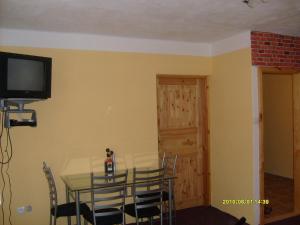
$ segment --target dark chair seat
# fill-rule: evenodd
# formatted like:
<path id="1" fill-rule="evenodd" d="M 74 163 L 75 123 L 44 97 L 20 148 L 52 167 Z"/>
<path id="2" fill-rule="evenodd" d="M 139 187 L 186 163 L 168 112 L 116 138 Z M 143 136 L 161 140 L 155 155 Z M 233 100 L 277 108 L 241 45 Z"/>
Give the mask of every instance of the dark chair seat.
<path id="1" fill-rule="evenodd" d="M 165 191 L 163 191 L 162 194 L 162 201 L 168 201 L 169 199 L 169 192 Z M 150 197 L 154 195 L 155 194 L 150 193 L 152 194 L 147 194 L 141 195 L 138 197 Z"/>
<path id="2" fill-rule="evenodd" d="M 138 217 L 141 218 L 149 218 L 155 216 L 160 215 L 160 210 L 159 208 L 154 206 L 154 207 L 145 208 L 141 209 L 138 209 Z M 124 212 L 133 217 L 136 217 L 135 208 L 135 204 L 133 203 L 131 204 L 129 204 L 125 205 L 125 209 Z"/>
<path id="3" fill-rule="evenodd" d="M 67 203 L 58 205 L 57 208 L 57 213 L 56 217 L 74 216 L 76 215 L 76 203 L 74 202 L 70 203 Z M 89 211 L 89 207 L 84 203 L 83 202 L 80 206 L 80 213 L 82 214 L 87 211 Z M 55 210 L 54 206 L 52 209 L 51 207 L 51 213 L 54 217 Z"/>
<path id="4" fill-rule="evenodd" d="M 146 202 L 153 202 L 158 200 L 159 199 L 159 193 L 150 193 L 148 194 L 149 193 L 146 194 L 136 195 L 140 198 L 146 198 L 151 197 L 158 196 L 158 198 L 156 199 L 150 200 Z M 168 193 L 169 192 L 166 192 L 167 194 L 166 194 L 168 198 Z M 162 195 L 164 192 L 163 190 Z"/>
<path id="5" fill-rule="evenodd" d="M 121 213 L 108 216 L 100 216 L 96 217 L 96 225 L 106 225 L 121 224 L 123 220 L 122 215 L 122 211 L 119 209 L 113 208 L 109 208 L 107 209 L 102 209 L 96 210 L 96 213 L 103 212 L 113 212 L 118 211 Z M 89 223 L 94 224 L 93 216 L 93 212 L 90 210 L 84 212 L 83 216 Z"/>

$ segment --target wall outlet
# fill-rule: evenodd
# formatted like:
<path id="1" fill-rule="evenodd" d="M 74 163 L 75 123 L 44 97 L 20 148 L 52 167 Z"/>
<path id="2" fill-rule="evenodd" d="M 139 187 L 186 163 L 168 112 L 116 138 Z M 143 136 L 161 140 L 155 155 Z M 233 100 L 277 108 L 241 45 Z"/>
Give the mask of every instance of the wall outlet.
<path id="1" fill-rule="evenodd" d="M 30 205 L 26 205 L 28 206 L 22 206 L 17 208 L 17 212 L 20 214 L 28 213 L 32 211 L 32 206 Z"/>
<path id="2" fill-rule="evenodd" d="M 19 207 L 18 206 L 17 211 L 19 214 L 23 214 L 25 211 L 25 207 L 23 206 L 24 207 Z"/>

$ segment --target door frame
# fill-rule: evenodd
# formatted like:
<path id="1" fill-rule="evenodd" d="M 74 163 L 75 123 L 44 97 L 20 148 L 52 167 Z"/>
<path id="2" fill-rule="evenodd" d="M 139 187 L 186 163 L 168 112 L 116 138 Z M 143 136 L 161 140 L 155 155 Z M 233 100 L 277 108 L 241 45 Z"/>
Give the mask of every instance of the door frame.
<path id="1" fill-rule="evenodd" d="M 209 117 L 209 97 L 208 93 L 209 89 L 209 76 L 205 75 L 185 75 L 165 74 L 157 74 L 156 77 L 156 100 L 158 104 L 158 82 L 160 78 L 177 79 L 200 79 L 204 81 L 204 85 L 203 94 L 204 98 L 203 117 L 203 126 L 202 128 L 204 132 L 203 133 L 203 164 L 204 178 L 203 182 L 204 194 L 204 204 L 206 205 L 210 205 L 211 203 L 211 185 L 210 162 L 210 140 Z M 157 112 L 157 130 L 159 129 L 158 122 L 158 109 Z"/>
<path id="2" fill-rule="evenodd" d="M 263 103 L 263 75 L 266 74 L 270 74 L 275 76 L 278 75 L 292 75 L 299 73 L 300 71 L 289 69 L 282 69 L 266 67 L 258 67 L 258 85 L 259 107 L 259 180 L 260 186 L 259 184 L 260 199 L 264 199 L 264 147 L 264 143 L 263 139 L 264 137 L 263 133 L 264 127 L 264 121 L 263 116 L 264 118 Z M 267 223 L 268 222 L 271 222 L 279 220 L 290 217 L 296 215 L 300 214 L 296 212 L 295 208 L 294 206 L 294 211 L 290 213 L 279 216 L 273 219 L 274 218 L 268 219 Z M 265 222 L 264 213 L 264 205 L 260 204 L 260 225 L 264 225 L 266 221 Z M 293 144 L 293 161 L 295 160 L 295 148 Z M 294 121 L 294 104 L 293 107 L 292 112 L 293 110 L 292 120 Z M 294 141 L 294 122 L 293 123 L 293 143 Z M 293 162 L 293 174 L 295 173 L 295 167 Z M 295 84 L 292 84 L 292 92 L 293 90 L 293 85 Z M 295 191 L 294 193 L 294 198 L 295 196 Z M 294 205 L 295 207 L 295 202 Z"/>

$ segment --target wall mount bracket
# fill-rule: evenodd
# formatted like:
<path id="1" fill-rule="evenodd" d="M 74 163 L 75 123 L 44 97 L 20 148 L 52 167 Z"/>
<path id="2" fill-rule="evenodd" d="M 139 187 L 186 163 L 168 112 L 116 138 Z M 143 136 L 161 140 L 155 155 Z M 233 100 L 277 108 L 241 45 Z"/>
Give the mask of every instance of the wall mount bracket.
<path id="1" fill-rule="evenodd" d="M 25 104 L 28 104 L 36 101 L 40 101 L 42 99 L 0 99 L 0 111 L 2 111 L 4 115 L 4 127 L 6 128 L 10 128 L 16 126 L 25 126 L 36 127 L 37 125 L 37 120 L 36 111 L 31 109 L 26 109 L 24 108 Z M 29 119 L 23 119 L 25 118 L 20 119 L 12 118 L 12 115 L 19 115 L 24 114 L 29 114 L 31 115 Z"/>

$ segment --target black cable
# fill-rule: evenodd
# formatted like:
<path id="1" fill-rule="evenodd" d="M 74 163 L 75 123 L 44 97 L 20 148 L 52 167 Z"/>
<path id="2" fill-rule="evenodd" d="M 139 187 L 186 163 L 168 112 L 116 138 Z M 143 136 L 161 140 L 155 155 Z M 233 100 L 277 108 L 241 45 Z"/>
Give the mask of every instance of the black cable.
<path id="1" fill-rule="evenodd" d="M 7 150 L 6 153 L 7 151 L 8 164 L 11 160 L 13 155 L 13 150 L 11 137 L 10 132 L 10 128 L 7 128 L 7 143 L 9 143 L 10 149 L 10 155 L 9 155 Z"/>
<path id="2" fill-rule="evenodd" d="M 6 114 L 2 113 L 1 126 L 0 140 L 1 142 L 0 144 L 1 150 L 2 152 L 2 139 L 4 127 L 4 115 Z M 4 160 L 4 156 L 3 154 L 0 162 L 0 164 L 7 164 L 11 161 L 13 153 L 12 155 L 12 149 L 11 147 L 11 152 L 10 156 L 8 153 L 7 156 L 7 161 Z M 11 139 L 9 133 L 9 131 L 7 131 L 7 134 L 9 138 L 7 141 L 9 140 L 10 146 L 12 146 Z"/>
<path id="3" fill-rule="evenodd" d="M 12 189 L 11 180 L 8 170 L 9 172 L 9 164 L 12 158 L 13 152 L 10 130 L 7 127 L 6 132 L 6 142 L 5 151 L 3 148 L 2 144 L 2 140 L 4 128 L 4 117 L 5 113 L 1 113 L 1 122 L 0 141 L 1 160 L 0 162 L 1 166 L 0 168 L 0 172 L 3 184 L 3 186 L 1 190 L 1 195 L 2 205 L 1 203 L 2 221 L 3 225 L 4 225 L 5 221 L 4 206 L 4 195 L 6 184 L 4 175 L 3 170 L 5 165 L 7 165 L 5 172 L 8 178 L 9 190 L 9 207 L 8 205 L 9 212 L 9 216 L 8 218 L 10 225 L 12 225 L 11 219 L 12 211 L 11 213 L 12 193 Z M 5 162 L 4 157 L 5 157 L 4 152 L 6 153 L 7 160 Z M 9 152 L 10 149 L 10 154 Z"/>
<path id="4" fill-rule="evenodd" d="M 1 211 L 3 216 L 2 217 L 2 224 L 4 225 L 5 223 L 4 205 L 4 196 L 5 184 L 5 180 L 3 172 L 3 168 L 4 164 L 2 162 L 1 164 L 0 170 L 1 174 L 1 177 L 3 182 L 3 186 L 1 190 L 1 200 L 2 202 L 1 207 Z M 1 158 L 1 162 L 4 161 L 4 157 L 2 145 L 2 141 L 4 121 L 4 114 L 3 116 L 4 112 L 3 114 L 2 112 L 1 117 L 2 115 L 1 120 L 1 125 L 0 140 L 0 144 Z"/>
<path id="5" fill-rule="evenodd" d="M 12 194 L 12 188 L 10 175 L 8 171 L 9 169 L 9 164 L 10 160 L 9 159 L 6 170 L 6 174 L 8 179 L 9 189 L 9 207 L 8 205 L 9 213 L 9 219 L 8 217 L 10 225 L 12 225 L 11 218 L 12 213 L 11 210 Z M 12 143 L 11 139 L 10 132 L 9 128 L 6 129 L 7 136 L 7 140 L 6 151 L 5 149 L 8 158 L 9 158 L 8 147 L 9 146 L 10 146 L 11 156 L 12 157 L 13 148 L 12 147 Z"/>

